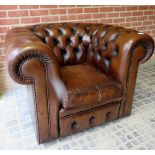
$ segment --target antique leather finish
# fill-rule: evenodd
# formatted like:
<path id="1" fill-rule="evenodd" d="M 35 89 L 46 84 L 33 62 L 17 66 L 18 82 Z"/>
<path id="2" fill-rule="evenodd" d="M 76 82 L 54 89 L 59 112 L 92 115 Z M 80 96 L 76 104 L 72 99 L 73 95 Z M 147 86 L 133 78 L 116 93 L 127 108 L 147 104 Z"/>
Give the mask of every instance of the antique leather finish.
<path id="1" fill-rule="evenodd" d="M 60 117 L 60 122 L 59 120 L 60 126 L 60 136 L 65 136 L 69 134 L 70 134 L 86 129 L 90 127 L 96 126 L 101 124 L 107 122 L 117 119 L 118 117 L 120 103 L 118 102 L 112 102 L 112 103 L 104 105 L 98 107 L 83 111 L 80 112 L 75 114 L 63 117 Z"/>
<path id="2" fill-rule="evenodd" d="M 105 115 L 109 106 L 113 106 L 115 111 L 114 118 L 116 119 L 130 114 L 131 110 L 137 75 L 139 64 L 148 60 L 153 53 L 154 47 L 154 41 L 150 36 L 134 30 L 116 26 L 100 24 L 82 23 L 48 23 L 11 29 L 7 34 L 6 41 L 6 49 L 9 75 L 18 83 L 23 84 L 32 84 L 34 93 L 36 116 L 36 123 L 38 131 L 38 142 L 43 143 L 67 134 L 74 133 L 70 128 L 71 122 L 74 130 L 77 126 L 79 131 L 92 126 L 88 122 L 88 118 L 92 123 L 93 119 L 91 110 L 97 108 L 102 111 L 99 115 Z M 78 122 L 72 122 L 74 118 L 73 115 L 78 115 Z M 101 121 L 98 116 L 94 121 L 103 123 L 104 119 Z M 80 98 L 74 96 L 77 95 L 80 91 Z M 114 105 L 119 101 L 119 107 Z M 66 98 L 68 95 L 73 97 Z M 87 92 L 91 92 L 89 96 Z M 97 125 L 101 123 L 96 123 Z"/>
<path id="3" fill-rule="evenodd" d="M 100 104 L 101 102 L 105 102 L 105 103 L 112 100 L 117 100 L 121 97 L 122 91 L 122 87 L 120 83 L 107 76 L 100 71 L 93 67 L 87 64 L 81 64 L 79 65 L 74 65 L 66 66 L 62 67 L 61 72 L 62 78 L 66 87 L 67 91 L 67 93 L 62 100 L 62 107 L 68 109 L 84 107 L 90 106 L 96 104 Z"/>

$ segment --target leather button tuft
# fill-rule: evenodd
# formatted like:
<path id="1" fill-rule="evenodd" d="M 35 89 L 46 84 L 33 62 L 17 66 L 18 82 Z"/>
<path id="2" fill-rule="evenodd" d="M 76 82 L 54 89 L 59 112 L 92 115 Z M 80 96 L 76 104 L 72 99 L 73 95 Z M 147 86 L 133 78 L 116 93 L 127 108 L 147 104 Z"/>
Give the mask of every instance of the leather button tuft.
<path id="1" fill-rule="evenodd" d="M 71 31 L 74 35 L 76 32 L 77 31 L 73 28 L 71 28 Z"/>
<path id="2" fill-rule="evenodd" d="M 82 42 L 82 36 L 79 36 L 79 42 Z"/>
<path id="3" fill-rule="evenodd" d="M 72 130 L 73 129 L 76 129 L 77 125 L 77 122 L 74 121 L 71 125 Z"/>
<path id="4" fill-rule="evenodd" d="M 74 50 L 76 53 L 80 51 L 79 50 L 78 48 L 74 48 Z"/>
<path id="5" fill-rule="evenodd" d="M 70 44 L 71 43 L 71 39 L 69 38 L 67 38 L 67 43 Z"/>
<path id="6" fill-rule="evenodd" d="M 63 56 L 67 54 L 67 51 L 65 49 L 61 49 L 61 55 L 63 55 Z"/>
<path id="7" fill-rule="evenodd" d="M 60 42 L 55 38 L 53 39 L 54 45 L 56 45 Z"/>
<path id="8" fill-rule="evenodd" d="M 60 28 L 58 31 L 60 35 L 63 35 L 63 32 Z"/>
<path id="9" fill-rule="evenodd" d="M 107 112 L 106 114 L 106 118 L 108 121 L 111 117 L 112 113 L 111 112 Z"/>
<path id="10" fill-rule="evenodd" d="M 92 124 L 95 119 L 95 116 L 91 116 L 89 120 L 90 124 L 91 122 Z"/>

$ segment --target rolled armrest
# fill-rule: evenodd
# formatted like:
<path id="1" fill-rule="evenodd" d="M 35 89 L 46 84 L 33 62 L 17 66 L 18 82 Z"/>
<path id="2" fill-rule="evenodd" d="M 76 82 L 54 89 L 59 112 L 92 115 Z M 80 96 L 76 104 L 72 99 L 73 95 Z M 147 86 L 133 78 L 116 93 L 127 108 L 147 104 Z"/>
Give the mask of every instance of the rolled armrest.
<path id="1" fill-rule="evenodd" d="M 22 67 L 23 66 L 25 62 L 29 62 L 31 60 L 35 60 L 40 61 L 43 65 L 51 84 L 54 88 L 59 99 L 60 98 L 62 97 L 63 89 L 65 92 L 65 88 L 63 83 L 61 79 L 60 68 L 56 57 L 54 53 L 51 48 L 50 48 L 45 44 L 36 36 L 30 31 L 28 29 L 24 28 L 17 28 L 8 32 L 6 39 L 6 50 L 8 61 L 8 70 L 10 75 L 17 83 L 24 84 L 29 84 L 33 83 L 34 77 L 35 75 L 26 76 Z M 31 74 L 35 74 L 41 68 L 33 68 L 34 72 Z"/>
<path id="2" fill-rule="evenodd" d="M 116 58 L 112 58 L 112 60 L 109 73 L 111 75 L 116 79 L 121 82 L 121 83 L 126 84 L 128 75 L 129 68 L 134 66 L 131 65 L 131 64 L 133 60 L 138 62 L 139 63 L 137 64 L 146 62 L 152 55 L 154 50 L 154 42 L 152 38 L 148 35 L 135 31 L 128 34 L 125 33 L 120 36 L 115 42 L 118 48 L 118 55 Z M 135 65 L 134 67 L 136 67 Z"/>
<path id="3" fill-rule="evenodd" d="M 11 30 L 7 35 L 6 40 L 6 49 L 8 61 L 8 70 L 10 75 L 17 83 L 24 84 L 33 84 L 34 96 L 35 102 L 34 102 L 36 109 L 37 123 L 38 139 L 39 143 L 43 143 L 49 141 L 50 139 L 58 137 L 58 121 L 59 103 L 66 91 L 63 81 L 61 80 L 60 67 L 58 63 L 57 59 L 54 53 L 51 48 L 50 48 L 41 40 L 34 34 L 29 30 L 25 28 L 19 28 Z M 50 118 L 49 116 L 50 113 Z"/>
<path id="4" fill-rule="evenodd" d="M 111 61 L 111 65 L 109 70 L 109 74 L 114 78 L 122 83 L 124 88 L 124 97 L 122 106 L 122 111 L 120 115 L 120 116 L 125 115 L 123 116 L 130 114 L 132 106 L 133 97 L 135 89 L 137 75 L 139 64 L 142 63 L 146 62 L 152 55 L 154 50 L 154 42 L 152 38 L 149 35 L 137 32 L 138 31 L 132 31 L 132 30 L 125 33 L 123 34 L 115 40 L 115 44 L 117 45 L 118 49 L 118 55 L 116 58 L 112 58 Z"/>

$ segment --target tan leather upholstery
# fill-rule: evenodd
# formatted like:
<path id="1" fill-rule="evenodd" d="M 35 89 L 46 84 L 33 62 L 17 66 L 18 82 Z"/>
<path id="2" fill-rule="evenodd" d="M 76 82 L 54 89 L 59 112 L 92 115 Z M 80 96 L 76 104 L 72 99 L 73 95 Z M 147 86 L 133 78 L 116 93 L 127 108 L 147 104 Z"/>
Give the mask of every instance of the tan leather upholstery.
<path id="1" fill-rule="evenodd" d="M 61 71 L 62 75 L 62 78 L 67 89 L 67 93 L 64 97 L 62 101 L 62 104 L 63 108 L 68 108 L 66 109 L 84 107 L 96 104 L 99 104 L 103 102 L 107 103 L 107 102 L 120 100 L 120 98 L 122 94 L 122 87 L 120 83 L 102 73 L 102 72 L 91 66 L 87 64 L 81 64 L 79 65 L 73 65 L 62 67 Z"/>
<path id="2" fill-rule="evenodd" d="M 8 70 L 12 78 L 17 82 L 21 84 L 32 84 L 34 93 L 36 112 L 36 117 L 38 133 L 38 140 L 40 144 L 56 138 L 82 130 L 87 128 L 93 126 L 125 116 L 129 115 L 131 111 L 137 73 L 139 64 L 144 62 L 150 58 L 154 49 L 154 42 L 152 38 L 146 34 L 141 33 L 131 29 L 128 29 L 117 26 L 99 24 L 81 23 L 53 23 L 49 24 L 42 24 L 18 28 L 15 28 L 9 31 L 6 38 L 6 52 L 8 55 Z"/>

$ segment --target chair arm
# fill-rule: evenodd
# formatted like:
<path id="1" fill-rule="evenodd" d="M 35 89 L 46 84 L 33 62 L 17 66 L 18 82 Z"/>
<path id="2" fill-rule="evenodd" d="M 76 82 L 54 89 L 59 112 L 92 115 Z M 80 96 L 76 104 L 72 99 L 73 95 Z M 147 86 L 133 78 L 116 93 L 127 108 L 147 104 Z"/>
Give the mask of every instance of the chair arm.
<path id="1" fill-rule="evenodd" d="M 29 62 L 31 60 L 36 60 L 40 61 L 43 65 L 45 70 L 46 71 L 51 84 L 56 92 L 58 98 L 61 99 L 63 92 L 64 94 L 65 88 L 63 82 L 61 79 L 60 68 L 56 57 L 54 53 L 51 48 L 50 48 L 45 44 L 35 35 L 29 30 L 25 28 L 17 28 L 8 32 L 6 39 L 6 49 L 8 66 L 8 70 L 10 75 L 17 83 L 24 84 L 32 84 L 35 76 L 37 75 L 37 71 L 41 69 L 39 68 L 33 68 L 32 74 L 35 74 L 33 75 L 25 76 L 25 75 L 24 71 L 22 67 L 25 62 Z"/>
<path id="2" fill-rule="evenodd" d="M 124 87 L 124 103 L 121 114 L 119 115 L 128 115 L 131 111 L 132 104 L 135 87 L 136 83 L 136 79 L 138 70 L 139 64 L 142 63 L 146 62 L 151 56 L 153 54 L 154 48 L 154 42 L 152 38 L 148 35 L 135 31 L 127 34 L 125 33 L 121 35 L 118 39 L 116 39 L 115 43 L 118 47 L 118 53 L 119 53 L 117 58 L 113 58 L 111 61 L 111 65 L 110 67 L 109 74 L 114 78 L 122 83 Z"/>
<path id="3" fill-rule="evenodd" d="M 39 143 L 43 143 L 49 141 L 50 139 L 58 137 L 58 123 L 57 125 L 58 120 L 59 102 L 63 96 L 66 92 L 66 90 L 63 81 L 61 80 L 60 67 L 58 63 L 57 59 L 54 53 L 51 48 L 50 48 L 45 44 L 35 35 L 29 30 L 25 28 L 18 28 L 12 30 L 7 34 L 6 41 L 6 50 L 7 54 L 8 70 L 10 75 L 17 83 L 24 84 L 33 84 L 34 95 L 37 120 L 38 138 Z"/>
<path id="4" fill-rule="evenodd" d="M 125 71 L 126 71 L 131 67 L 130 63 L 132 58 L 135 57 L 135 58 L 139 63 L 143 63 L 147 61 L 152 55 L 154 50 L 154 42 L 152 38 L 148 35 L 136 32 L 129 34 L 122 34 L 116 41 L 115 39 L 115 43 L 118 48 L 118 56 L 113 58 L 112 59 L 112 60 L 109 73 L 115 78 L 119 81 L 123 83 L 123 84 L 126 83 L 126 79 L 125 77 L 127 73 L 125 75 Z M 141 50 L 136 50 L 139 48 L 141 48 Z"/>

